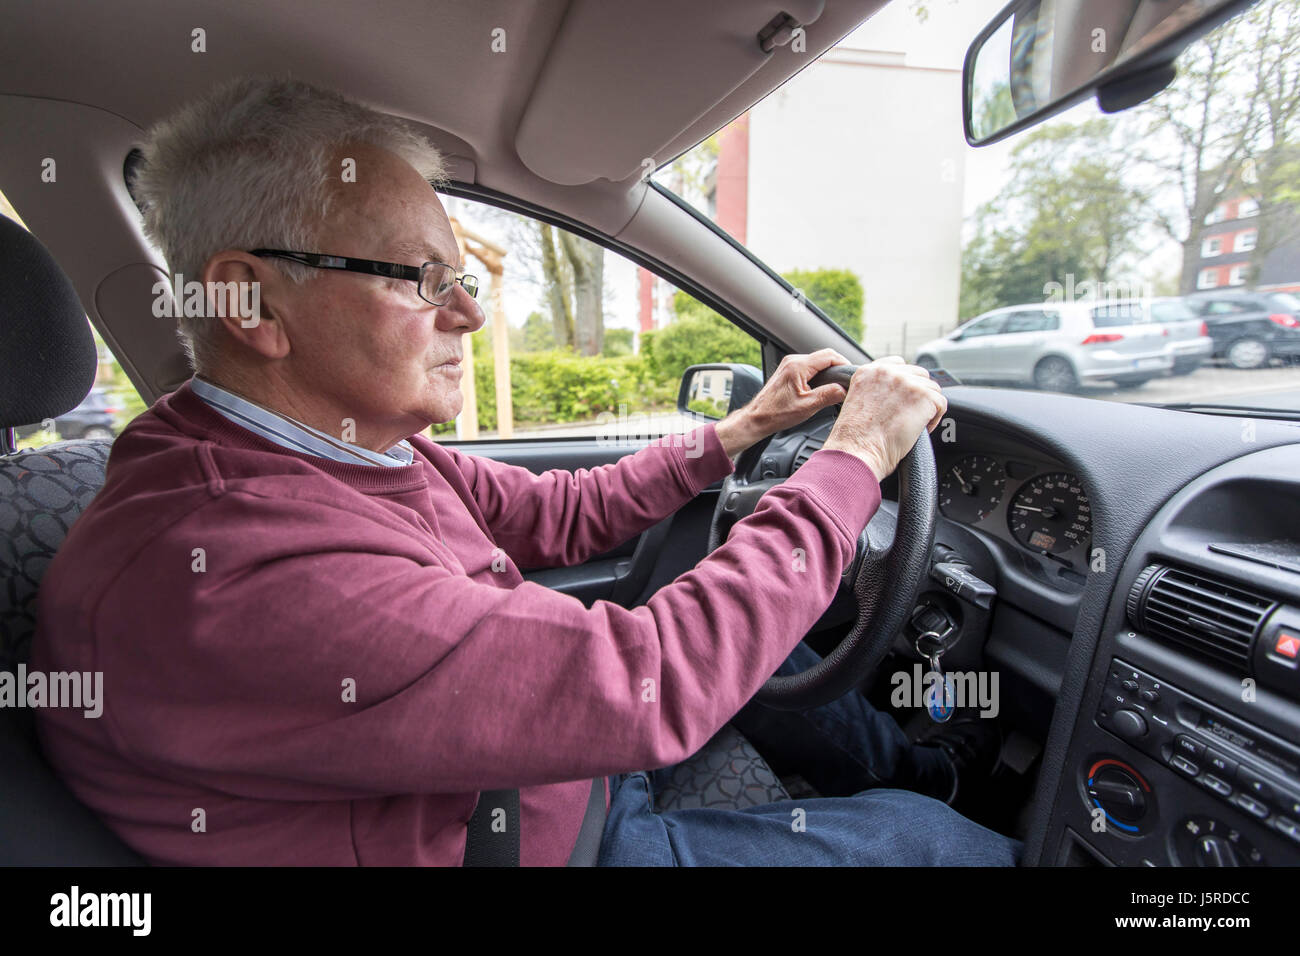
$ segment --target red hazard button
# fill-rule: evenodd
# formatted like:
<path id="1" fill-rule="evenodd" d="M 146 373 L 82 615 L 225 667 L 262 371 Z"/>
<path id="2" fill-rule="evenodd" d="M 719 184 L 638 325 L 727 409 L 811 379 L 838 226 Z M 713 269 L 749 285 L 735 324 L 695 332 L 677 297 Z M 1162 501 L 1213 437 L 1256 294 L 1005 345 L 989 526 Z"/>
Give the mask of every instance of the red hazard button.
<path id="1" fill-rule="evenodd" d="M 1300 637 L 1283 631 L 1278 634 L 1274 653 L 1292 660 L 1300 659 Z"/>

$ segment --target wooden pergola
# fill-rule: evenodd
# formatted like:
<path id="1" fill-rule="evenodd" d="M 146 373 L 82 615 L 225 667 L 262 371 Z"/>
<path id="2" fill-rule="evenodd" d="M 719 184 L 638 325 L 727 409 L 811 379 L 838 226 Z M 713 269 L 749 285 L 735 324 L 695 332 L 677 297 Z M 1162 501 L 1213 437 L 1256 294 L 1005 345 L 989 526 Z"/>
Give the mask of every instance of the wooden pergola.
<path id="1" fill-rule="evenodd" d="M 505 439 L 513 437 L 513 413 L 509 358 L 509 339 L 504 307 L 503 284 L 505 249 L 463 226 L 455 216 L 449 219 L 463 260 L 471 256 L 480 261 L 491 277 L 492 293 L 489 316 L 492 326 L 494 370 L 498 437 Z M 461 382 L 464 404 L 459 420 L 458 437 L 463 440 L 476 440 L 479 435 L 472 342 L 471 333 L 463 336 L 464 373 Z"/>

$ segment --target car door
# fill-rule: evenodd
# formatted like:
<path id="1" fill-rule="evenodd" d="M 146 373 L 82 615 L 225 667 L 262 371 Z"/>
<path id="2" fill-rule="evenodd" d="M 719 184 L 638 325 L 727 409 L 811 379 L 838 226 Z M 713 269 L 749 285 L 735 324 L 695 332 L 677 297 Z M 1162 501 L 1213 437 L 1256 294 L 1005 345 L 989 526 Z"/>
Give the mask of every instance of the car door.
<path id="1" fill-rule="evenodd" d="M 993 313 L 975 319 L 958 329 L 942 354 L 941 361 L 945 369 L 951 372 L 963 381 L 973 381 L 997 378 L 996 339 L 1007 321 L 1007 313 Z"/>
<path id="2" fill-rule="evenodd" d="M 1221 354 L 1235 341 L 1243 337 L 1260 337 L 1266 340 L 1271 337 L 1272 330 L 1268 328 L 1267 312 L 1255 301 L 1248 299 L 1223 297 L 1201 300 L 1188 300 L 1188 304 L 1198 313 L 1206 325 L 1208 333 L 1214 341 L 1216 354 Z"/>
<path id="3" fill-rule="evenodd" d="M 1034 365 L 1043 352 L 1048 340 L 1060 329 L 1060 315 L 1056 310 L 1033 308 L 1016 311 L 1009 315 L 1001 333 L 991 340 L 996 343 L 994 352 L 999 370 L 1009 380 L 1027 381 L 1031 379 Z"/>

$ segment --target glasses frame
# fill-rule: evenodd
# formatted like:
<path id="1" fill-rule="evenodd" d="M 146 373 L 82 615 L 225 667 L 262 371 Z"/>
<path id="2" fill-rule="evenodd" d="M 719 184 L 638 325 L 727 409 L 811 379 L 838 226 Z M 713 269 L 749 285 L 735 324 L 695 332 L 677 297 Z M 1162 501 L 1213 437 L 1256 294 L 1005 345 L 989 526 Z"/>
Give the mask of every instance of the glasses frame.
<path id="1" fill-rule="evenodd" d="M 278 257 L 316 268 L 341 270 L 417 282 L 417 296 L 437 307 L 445 306 L 450 300 L 458 283 L 472 299 L 476 299 L 479 288 L 478 276 L 465 273 L 457 274 L 452 264 L 428 260 L 418 267 L 384 261 L 273 249 L 253 249 L 249 254 L 261 257 Z M 451 270 L 452 282 L 445 299 L 440 302 L 423 295 L 421 291 L 427 271 L 436 267 Z"/>

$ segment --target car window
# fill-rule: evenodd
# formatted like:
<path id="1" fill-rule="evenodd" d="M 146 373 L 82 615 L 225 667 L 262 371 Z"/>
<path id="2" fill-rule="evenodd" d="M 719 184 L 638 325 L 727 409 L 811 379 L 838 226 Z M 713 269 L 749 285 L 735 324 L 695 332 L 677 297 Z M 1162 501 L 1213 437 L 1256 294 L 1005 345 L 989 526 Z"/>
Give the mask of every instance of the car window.
<path id="1" fill-rule="evenodd" d="M 1151 317 L 1156 322 L 1170 322 L 1183 321 L 1195 319 L 1195 314 L 1184 302 L 1176 300 L 1153 302 L 1150 307 Z"/>
<path id="2" fill-rule="evenodd" d="M 1140 305 L 1122 303 L 1092 308 L 1090 313 L 1095 327 L 1112 327 L 1139 324 L 1145 320 L 1145 314 Z"/>
<path id="3" fill-rule="evenodd" d="M 1274 308 L 1278 308 L 1293 313 L 1300 313 L 1300 295 L 1291 294 L 1291 293 L 1280 292 L 1271 294 L 1268 298 L 1269 304 Z"/>
<path id="4" fill-rule="evenodd" d="M 145 409 L 145 403 L 111 350 L 92 325 L 91 330 L 98 356 L 98 361 L 93 388 L 79 405 L 56 418 L 17 426 L 15 432 L 19 449 L 37 448 L 56 441 L 87 438 L 110 439 L 115 437 L 129 421 Z M 4 196 L 0 193 L 0 214 L 27 228 L 19 214 Z"/>
<path id="5" fill-rule="evenodd" d="M 963 328 L 962 333 L 964 339 L 1000 334 L 1007 322 L 1007 315 L 998 315 L 978 319 Z"/>
<path id="6" fill-rule="evenodd" d="M 1294 53 L 1300 13 L 1296 0 L 1261 0 L 1192 43 L 1179 57 L 1174 82 L 1131 109 L 1107 114 L 1091 99 L 998 143 L 974 149 L 965 142 L 961 120 L 963 58 L 980 31 L 1006 6 L 1005 0 L 920 0 L 887 4 L 769 97 L 653 175 L 782 275 L 833 272 L 843 283 L 794 282 L 859 341 L 867 354 L 930 358 L 968 382 L 989 386 L 1061 387 L 1102 400 L 1257 405 L 1261 393 L 1300 393 L 1300 366 L 1280 344 L 1246 369 L 1226 358 L 1227 338 L 1179 334 L 1157 343 L 1148 328 L 1130 336 L 1119 328 L 1186 320 L 1209 308 L 1170 306 L 1145 315 L 1120 304 L 1130 300 L 1179 299 L 1204 289 L 1300 295 L 1300 201 L 1294 168 L 1300 149 L 1300 59 Z M 1004 309 L 1022 313 L 1068 304 L 1106 335 L 1057 358 L 1030 349 L 1010 358 L 987 328 L 962 324 Z M 965 328 L 957 364 L 943 358 L 956 328 Z M 1030 328 L 1026 317 L 1007 322 L 1005 332 Z"/>
<path id="7" fill-rule="evenodd" d="M 1003 330 L 1006 333 L 1040 331 L 1055 329 L 1059 328 L 1059 313 L 1040 310 L 1032 310 L 1014 313 L 1009 317 Z"/>
<path id="8" fill-rule="evenodd" d="M 1245 312 L 1252 310 L 1251 304 L 1245 302 L 1228 300 L 1210 300 L 1212 301 L 1197 304 L 1197 309 L 1204 314 L 1228 314 Z"/>
<path id="9" fill-rule="evenodd" d="M 675 411 L 682 374 L 689 365 L 736 362 L 762 367 L 758 341 L 696 298 L 617 254 L 566 230 L 467 198 L 447 196 L 443 199 L 462 249 L 465 271 L 480 277 L 479 303 L 488 320 L 470 339 L 464 353 L 474 355 L 473 370 L 461 379 L 466 402 L 456 421 L 434 426 L 429 433 L 438 440 L 488 440 L 604 436 L 647 437 L 695 428 L 701 421 Z M 720 381 L 706 398 L 713 413 L 724 413 L 731 386 Z M 510 389 L 500 395 L 495 383 L 500 369 L 508 370 Z M 498 321 L 507 328 L 504 337 L 493 333 Z"/>

